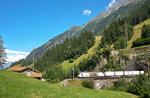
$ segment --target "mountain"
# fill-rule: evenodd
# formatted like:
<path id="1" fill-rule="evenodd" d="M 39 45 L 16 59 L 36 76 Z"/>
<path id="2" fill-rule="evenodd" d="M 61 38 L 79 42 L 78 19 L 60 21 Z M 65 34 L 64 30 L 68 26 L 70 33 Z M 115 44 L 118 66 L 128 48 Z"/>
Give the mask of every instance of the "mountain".
<path id="1" fill-rule="evenodd" d="M 72 38 L 70 37 L 81 35 L 79 34 L 86 31 L 90 31 L 92 32 L 96 35 L 97 35 L 101 34 L 106 26 L 108 26 L 111 22 L 120 18 L 128 16 L 134 11 L 141 7 L 143 2 L 140 2 L 138 1 L 141 1 L 141 0 L 122 0 L 118 2 L 117 2 L 104 12 L 102 12 L 97 16 L 93 18 L 87 23 L 80 27 L 81 26 L 74 26 L 70 28 L 70 29 L 63 33 L 57 36 L 52 39 L 51 39 L 43 45 L 39 47 L 36 49 L 35 50 L 35 58 L 41 58 L 45 52 L 49 49 L 50 49 L 57 44 L 61 44 L 66 38 Z M 25 58 L 27 59 L 31 59 L 33 55 L 33 52 L 32 52 Z M 146 0 L 143 0 L 142 1 L 144 1 Z"/>
<path id="2" fill-rule="evenodd" d="M 142 0 L 121 0 L 120 2 L 116 2 L 110 9 L 108 9 L 104 12 L 102 12 L 97 16 L 93 18 L 87 23 L 85 24 L 83 29 L 79 32 L 89 31 L 94 32 L 95 36 L 96 35 L 102 34 L 103 31 L 105 27 L 106 27 L 112 22 L 115 20 L 119 19 L 120 18 L 126 17 L 133 13 L 133 12 L 141 7 L 142 7 L 143 4 L 145 0 L 143 0 L 142 2 L 138 2 Z"/>
<path id="3" fill-rule="evenodd" d="M 57 44 L 61 44 L 66 38 L 70 38 L 76 35 L 76 36 L 79 35 L 79 31 L 83 28 L 79 26 L 74 26 L 70 28 L 70 29 L 63 33 L 57 36 L 52 39 L 51 39 L 43 45 L 40 47 L 36 49 L 35 50 L 35 58 L 39 58 L 42 57 L 45 52 L 49 49 L 50 49 Z M 33 52 L 32 52 L 25 58 L 28 59 L 32 59 L 32 58 L 33 54 L 32 56 Z"/>

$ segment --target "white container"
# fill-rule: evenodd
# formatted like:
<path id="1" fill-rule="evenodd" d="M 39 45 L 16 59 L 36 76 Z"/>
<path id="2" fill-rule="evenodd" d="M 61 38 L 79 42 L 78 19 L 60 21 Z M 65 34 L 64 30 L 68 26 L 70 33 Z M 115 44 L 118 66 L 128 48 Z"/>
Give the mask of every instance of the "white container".
<path id="1" fill-rule="evenodd" d="M 133 71 L 133 75 L 139 75 L 140 73 L 140 71 Z"/>
<path id="2" fill-rule="evenodd" d="M 104 76 L 104 73 L 100 72 L 98 72 L 98 76 L 100 77 Z"/>
<path id="3" fill-rule="evenodd" d="M 133 71 L 128 71 L 128 75 L 131 76 L 133 75 Z"/>
<path id="4" fill-rule="evenodd" d="M 140 74 L 144 74 L 144 71 L 140 71 Z"/>
<path id="5" fill-rule="evenodd" d="M 124 75 L 128 76 L 129 75 L 129 71 L 124 71 Z"/>
<path id="6" fill-rule="evenodd" d="M 115 76 L 123 76 L 123 71 L 115 71 Z"/>
<path id="7" fill-rule="evenodd" d="M 114 72 L 110 71 L 109 72 L 105 72 L 104 75 L 107 76 L 114 76 L 116 74 Z"/>

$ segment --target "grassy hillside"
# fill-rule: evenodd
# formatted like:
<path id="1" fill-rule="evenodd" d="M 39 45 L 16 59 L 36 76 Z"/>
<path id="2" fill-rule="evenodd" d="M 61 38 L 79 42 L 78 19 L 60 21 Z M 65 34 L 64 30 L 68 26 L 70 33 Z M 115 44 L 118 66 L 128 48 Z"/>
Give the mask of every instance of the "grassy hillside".
<path id="1" fill-rule="evenodd" d="M 64 69 L 67 70 L 70 69 L 73 65 L 78 65 L 84 59 L 88 58 L 88 56 L 94 54 L 97 51 L 97 48 L 99 45 L 101 41 L 101 36 L 96 36 L 96 38 L 95 38 L 95 44 L 93 45 L 93 47 L 90 48 L 90 49 L 88 50 L 87 54 L 84 54 L 80 56 L 79 58 L 75 60 L 73 63 L 69 63 L 69 60 L 64 61 L 63 63 L 59 64 L 62 65 Z M 21 67 L 21 64 L 16 65 L 15 67 Z M 33 67 L 33 64 L 29 65 L 28 67 Z M 10 70 L 11 67 L 6 70 Z M 14 66 L 13 66 L 14 67 Z"/>
<path id="2" fill-rule="evenodd" d="M 67 98 L 65 97 L 71 98 L 75 98 L 79 97 L 86 98 L 106 98 L 138 98 L 136 97 L 138 96 L 123 92 L 110 91 L 106 90 L 94 90 L 82 88 L 76 88 L 66 87 L 62 87 L 58 85 L 50 84 L 43 82 L 39 81 L 39 80 L 28 77 L 23 74 L 15 73 L 16 72 L 4 71 L 0 70 L 0 96 L 3 98 L 30 98 L 41 97 L 61 98 Z"/>
<path id="3" fill-rule="evenodd" d="M 95 44 L 92 46 L 94 47 L 92 47 L 88 50 L 87 54 L 84 54 L 82 55 L 72 63 L 68 63 L 70 62 L 68 60 L 63 62 L 64 63 L 59 64 L 62 65 L 65 70 L 67 70 L 73 66 L 73 65 L 77 65 L 84 59 L 88 58 L 88 56 L 94 54 L 96 52 L 99 45 L 101 41 L 101 37 L 103 36 L 96 36 L 95 40 Z"/>
<path id="4" fill-rule="evenodd" d="M 132 42 L 141 37 L 142 32 L 141 31 L 142 28 L 144 24 L 150 24 L 150 19 L 148 19 L 143 22 L 135 26 L 134 27 L 134 33 L 130 41 L 128 41 L 128 45 L 127 49 L 131 48 L 132 44 Z"/>
<path id="5" fill-rule="evenodd" d="M 79 79 L 70 80 L 72 79 L 68 80 L 69 82 L 70 87 L 75 88 L 84 88 L 82 85 L 83 80 Z"/>

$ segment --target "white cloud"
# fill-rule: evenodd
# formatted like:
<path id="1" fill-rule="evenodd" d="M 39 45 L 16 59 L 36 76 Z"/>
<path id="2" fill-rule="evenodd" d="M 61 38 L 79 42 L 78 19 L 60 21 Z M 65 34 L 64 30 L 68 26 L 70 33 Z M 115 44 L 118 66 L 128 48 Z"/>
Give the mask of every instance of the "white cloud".
<path id="1" fill-rule="evenodd" d="M 112 7 L 112 5 L 116 3 L 116 0 L 111 0 L 111 1 L 107 7 L 106 8 L 108 9 Z"/>
<path id="2" fill-rule="evenodd" d="M 83 13 L 84 16 L 88 16 L 93 13 L 91 12 L 93 11 L 86 9 L 88 10 L 84 10 Z"/>
<path id="3" fill-rule="evenodd" d="M 19 59 L 23 59 L 30 53 L 26 52 L 18 51 L 11 50 L 7 50 L 6 48 L 5 52 L 6 50 L 7 56 L 6 61 L 9 62 L 13 62 L 21 60 Z"/>

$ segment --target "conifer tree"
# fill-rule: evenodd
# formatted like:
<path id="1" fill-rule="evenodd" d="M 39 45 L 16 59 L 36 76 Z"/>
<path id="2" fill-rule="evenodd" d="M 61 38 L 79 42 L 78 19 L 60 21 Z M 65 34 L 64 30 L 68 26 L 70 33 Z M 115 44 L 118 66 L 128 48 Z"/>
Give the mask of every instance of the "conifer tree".
<path id="1" fill-rule="evenodd" d="M 6 62 L 5 58 L 6 60 L 6 55 L 4 46 L 3 45 L 3 41 L 0 35 L 0 67 L 4 67 L 2 65 Z"/>

